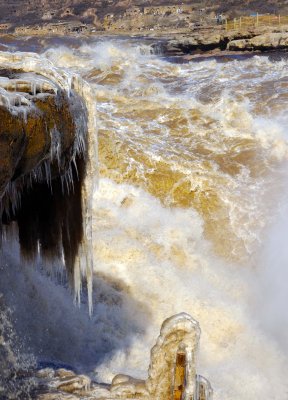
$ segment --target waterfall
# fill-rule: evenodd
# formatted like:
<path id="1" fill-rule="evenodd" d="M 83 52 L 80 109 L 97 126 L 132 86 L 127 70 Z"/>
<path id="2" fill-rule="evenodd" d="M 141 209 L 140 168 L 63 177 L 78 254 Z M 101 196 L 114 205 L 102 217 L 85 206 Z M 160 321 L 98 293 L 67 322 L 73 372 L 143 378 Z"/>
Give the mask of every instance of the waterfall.
<path id="1" fill-rule="evenodd" d="M 188 370 L 196 360 L 189 346 L 193 341 L 190 336 L 170 353 L 164 346 L 161 358 L 166 365 L 174 397 L 182 396 L 184 377 L 189 376 L 187 396 L 212 397 L 212 390 L 204 375 L 212 383 L 214 400 L 270 398 L 287 400 L 287 353 L 285 300 L 285 257 L 284 244 L 286 216 L 277 216 L 277 208 L 287 185 L 287 58 L 275 59 L 271 56 L 203 57 L 183 64 L 151 53 L 150 42 L 134 39 L 102 39 L 98 40 L 39 39 L 40 56 L 30 53 L 16 53 L 3 63 L 22 72 L 1 81 L 3 105 L 25 124 L 37 108 L 30 96 L 47 99 L 51 96 L 60 100 L 64 90 L 75 121 L 76 139 L 73 143 L 68 163 L 62 164 L 63 146 L 60 127 L 49 126 L 49 146 L 46 159 L 28 173 L 7 185 L 5 198 L 13 199 L 13 211 L 5 205 L 5 213 L 16 213 L 19 218 L 3 231 L 5 256 L 1 258 L 0 292 L 5 293 L 5 318 L 27 345 L 39 363 L 33 377 L 45 366 L 49 366 L 47 382 L 59 382 L 59 367 L 90 376 L 94 398 L 110 398 L 112 390 L 126 398 L 132 393 L 146 396 L 149 384 L 149 350 L 157 341 L 160 324 L 170 316 L 185 312 L 197 320 L 202 332 L 196 372 L 190 375 Z M 47 215 L 41 215 L 41 237 L 28 235 L 28 224 L 37 229 L 37 206 L 42 202 L 47 206 Z M 158 356 L 151 374 L 156 377 L 150 390 L 167 390 L 159 375 Z M 182 324 L 177 331 L 167 331 L 166 339 L 180 338 L 183 332 Z M 19 228 L 20 250 L 10 246 L 9 237 L 17 238 Z M 73 305 L 73 295 L 76 303 L 89 301 L 89 312 Z M 53 249 L 59 263 L 49 253 L 50 236 L 57 242 Z M 70 255 L 59 244 L 70 240 L 73 244 Z M 96 393 L 95 381 L 108 384 Z M 28 252 L 30 247 L 37 265 L 34 269 Z M 275 218 L 283 223 L 271 230 L 271 223 Z M 20 260 L 21 241 L 27 251 Z M 27 48 L 38 39 L 33 38 L 25 44 Z M 55 166 L 60 176 L 55 179 Z M 23 362 L 15 356 L 16 364 Z M 101 178 L 98 186 L 98 167 Z"/>

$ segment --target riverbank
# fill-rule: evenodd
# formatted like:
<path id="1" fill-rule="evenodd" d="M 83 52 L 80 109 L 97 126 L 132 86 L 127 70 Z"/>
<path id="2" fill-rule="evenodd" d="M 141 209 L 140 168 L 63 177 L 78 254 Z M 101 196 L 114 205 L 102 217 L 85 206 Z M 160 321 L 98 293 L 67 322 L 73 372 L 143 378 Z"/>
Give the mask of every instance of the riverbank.
<path id="1" fill-rule="evenodd" d="M 252 28 L 244 30 L 234 30 L 230 31 L 209 29 L 201 29 L 186 33 L 170 34 L 168 38 L 162 44 L 162 53 L 169 55 L 188 55 L 199 51 L 207 53 L 212 51 L 221 52 L 264 52 L 278 50 L 284 50 L 288 49 L 288 26 L 280 27 L 266 27 Z M 159 39 L 163 39 L 163 35 L 159 35 Z"/>
<path id="2" fill-rule="evenodd" d="M 115 31 L 96 31 L 90 27 L 81 29 L 74 26 L 64 26 L 60 23 L 58 29 L 50 30 L 31 27 L 24 27 L 19 31 L 9 34 L 2 34 L 0 37 L 4 43 L 23 38 L 32 37 L 39 37 L 43 38 L 52 37 L 66 37 L 87 40 L 99 37 L 130 37 L 139 38 L 151 41 L 152 47 L 156 53 L 169 56 L 187 56 L 199 53 L 220 53 L 224 55 L 228 52 L 241 52 L 263 52 L 288 49 L 288 25 L 272 27 L 259 27 L 240 30 L 234 30 L 226 31 L 223 26 L 206 27 L 190 30 L 186 29 L 157 32 L 151 30 L 139 32 L 129 30 Z"/>

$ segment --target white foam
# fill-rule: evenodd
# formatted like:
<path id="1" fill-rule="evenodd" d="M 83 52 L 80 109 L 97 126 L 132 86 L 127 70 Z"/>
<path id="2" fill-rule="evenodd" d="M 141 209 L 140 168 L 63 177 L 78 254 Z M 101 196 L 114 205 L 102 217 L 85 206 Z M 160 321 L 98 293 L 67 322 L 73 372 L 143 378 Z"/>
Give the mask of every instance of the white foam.
<path id="1" fill-rule="evenodd" d="M 287 382 L 285 371 L 288 361 L 272 339 L 257 327 L 257 313 L 251 316 L 248 309 L 248 300 L 253 292 L 257 275 L 253 271 L 245 269 L 241 271 L 238 265 L 228 265 L 214 256 L 208 243 L 204 240 L 201 220 L 193 210 L 171 210 L 163 208 L 158 201 L 141 190 L 127 185 L 117 185 L 107 180 L 101 180 L 100 189 L 95 196 L 94 223 L 95 235 L 94 256 L 97 261 L 95 265 L 95 274 L 103 274 L 119 281 L 131 298 L 137 299 L 142 306 L 134 318 L 148 318 L 147 329 L 135 337 L 127 352 L 117 351 L 113 357 L 107 356 L 107 362 L 97 369 L 98 375 L 108 382 L 115 373 L 126 373 L 143 378 L 148 367 L 149 353 L 146 349 L 152 346 L 162 320 L 168 316 L 181 311 L 187 312 L 199 321 L 202 331 L 199 373 L 208 377 L 214 389 L 215 399 L 244 399 L 263 398 L 267 395 L 279 399 L 284 399 L 287 391 Z M 132 199 L 130 206 L 123 206 L 123 201 L 128 198 Z M 274 394 L 277 386 L 279 395 Z"/>
<path id="2" fill-rule="evenodd" d="M 159 201 L 141 190 L 129 185 L 118 185 L 103 179 L 95 200 L 93 225 L 95 232 L 94 253 L 96 274 L 118 281 L 124 292 L 140 302 L 137 313 L 131 312 L 131 317 L 136 321 L 147 319 L 147 328 L 134 335 L 127 351 L 118 351 L 97 369 L 98 375 L 108 382 L 114 374 L 121 372 L 145 377 L 149 356 L 147 350 L 154 342 L 163 318 L 185 310 L 198 320 L 202 329 L 201 358 L 200 372 L 212 382 L 216 399 L 259 399 L 269 397 L 281 400 L 287 399 L 287 379 L 284 372 L 287 367 L 287 357 L 263 327 L 257 325 L 258 308 L 251 314 L 250 300 L 257 287 L 256 282 L 261 265 L 257 265 L 256 248 L 262 246 L 263 230 L 273 216 L 282 183 L 278 171 L 287 158 L 287 139 L 285 109 L 285 79 L 287 68 L 287 60 L 275 62 L 264 56 L 219 63 L 212 59 L 178 66 L 137 49 L 134 43 L 111 40 L 81 47 L 72 53 L 81 59 L 80 70 L 88 77 L 90 67 L 94 89 L 98 97 L 99 127 L 107 135 L 112 131 L 116 140 L 126 146 L 125 161 L 129 167 L 137 168 L 138 177 L 145 176 L 145 164 L 137 158 L 137 154 L 148 156 L 151 162 L 168 162 L 172 171 L 180 171 L 190 183 L 192 190 L 205 192 L 208 188 L 216 193 L 227 212 L 229 223 L 238 243 L 243 242 L 247 258 L 245 267 L 219 260 L 203 235 L 203 220 L 191 209 L 184 210 L 163 208 Z M 229 154 L 235 157 L 244 153 L 237 175 L 224 172 L 212 156 Z M 259 172 L 255 172 L 245 157 L 245 150 L 254 152 Z M 178 112 L 183 117 L 178 127 L 168 125 Z M 206 149 L 206 156 L 197 153 L 197 143 Z M 221 217 L 215 213 L 215 224 L 222 224 Z M 147 116 L 135 114 L 135 110 L 147 112 Z M 144 178 L 138 182 L 145 188 L 146 183 Z M 237 250 L 231 245 L 231 250 L 237 258 Z M 150 119 L 149 113 L 154 110 L 158 110 Z M 223 237 L 223 241 L 229 242 L 230 237 Z M 75 59 L 70 65 L 75 68 Z M 119 340 L 125 342 L 120 334 Z"/>

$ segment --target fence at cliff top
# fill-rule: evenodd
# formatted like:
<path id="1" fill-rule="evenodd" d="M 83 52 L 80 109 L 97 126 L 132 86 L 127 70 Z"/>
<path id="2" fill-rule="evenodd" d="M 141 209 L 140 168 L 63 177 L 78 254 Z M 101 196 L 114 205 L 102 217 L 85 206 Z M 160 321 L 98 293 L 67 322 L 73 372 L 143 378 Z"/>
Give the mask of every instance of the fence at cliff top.
<path id="1" fill-rule="evenodd" d="M 278 15 L 258 15 L 253 16 L 236 18 L 230 20 L 226 20 L 226 30 L 240 30 L 242 29 L 270 26 L 288 25 L 288 16 Z"/>

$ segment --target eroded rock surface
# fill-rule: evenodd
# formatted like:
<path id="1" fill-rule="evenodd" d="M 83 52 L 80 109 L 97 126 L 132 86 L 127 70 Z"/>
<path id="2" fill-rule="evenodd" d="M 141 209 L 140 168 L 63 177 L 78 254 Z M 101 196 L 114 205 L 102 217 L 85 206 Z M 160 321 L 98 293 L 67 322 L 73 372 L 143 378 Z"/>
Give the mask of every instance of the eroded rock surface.
<path id="1" fill-rule="evenodd" d="M 154 45 L 155 52 L 159 51 L 161 54 L 175 56 L 194 53 L 195 52 L 206 52 L 211 50 L 246 51 L 257 51 L 282 50 L 288 48 L 288 26 L 270 27 L 257 27 L 248 29 L 238 30 L 237 29 L 228 31 L 223 27 L 210 27 L 192 30 L 188 33 L 174 35 L 170 38 Z"/>
<path id="2" fill-rule="evenodd" d="M 267 33 L 255 36 L 256 37 L 234 40 L 232 40 L 228 45 L 228 50 L 247 50 L 251 51 L 258 50 L 264 51 L 267 50 L 284 49 L 288 47 L 288 32 L 270 32 L 272 33 Z"/>
<path id="3" fill-rule="evenodd" d="M 14 182 L 20 177 L 26 175 L 40 165 L 43 161 L 48 160 L 54 176 L 64 173 L 73 155 L 76 127 L 70 100 L 64 91 L 40 87 L 33 87 L 38 76 L 32 77 L 24 73 L 20 73 L 12 78 L 0 79 L 0 103 L 0 197 L 3 197 L 6 188 L 9 181 Z M 78 102 L 78 107 L 84 108 L 80 100 L 73 99 Z"/>

